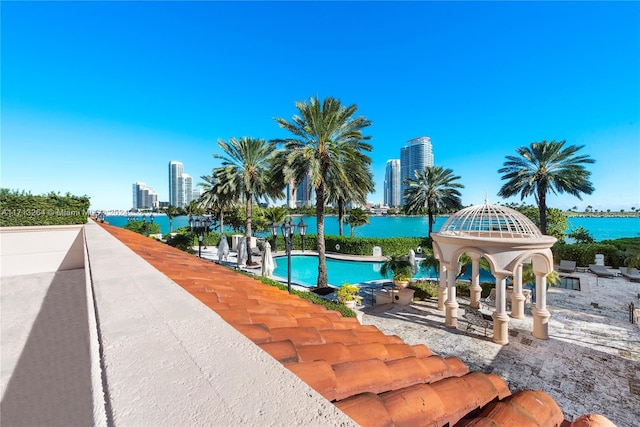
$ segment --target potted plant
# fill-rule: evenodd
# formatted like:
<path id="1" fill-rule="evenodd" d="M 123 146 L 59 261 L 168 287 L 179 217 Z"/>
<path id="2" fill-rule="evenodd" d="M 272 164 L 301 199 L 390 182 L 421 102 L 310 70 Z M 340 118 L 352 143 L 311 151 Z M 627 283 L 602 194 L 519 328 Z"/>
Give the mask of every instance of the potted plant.
<path id="1" fill-rule="evenodd" d="M 336 292 L 337 297 L 339 302 L 343 304 L 349 308 L 354 309 L 356 305 L 361 303 L 362 298 L 358 295 L 359 289 L 359 286 L 347 283 L 343 283 L 342 285 Z"/>
<path id="2" fill-rule="evenodd" d="M 381 265 L 380 272 L 383 277 L 387 277 L 392 276 L 392 281 L 398 288 L 403 289 L 407 287 L 414 273 L 413 265 L 409 261 L 407 256 L 401 255 L 392 255 Z"/>

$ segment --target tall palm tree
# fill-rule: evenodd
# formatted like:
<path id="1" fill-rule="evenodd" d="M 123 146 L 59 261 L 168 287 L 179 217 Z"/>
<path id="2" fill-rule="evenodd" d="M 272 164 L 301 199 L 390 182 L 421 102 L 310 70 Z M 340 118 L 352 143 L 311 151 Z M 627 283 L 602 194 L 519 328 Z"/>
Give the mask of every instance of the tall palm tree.
<path id="1" fill-rule="evenodd" d="M 462 207 L 459 189 L 465 187 L 457 181 L 460 177 L 453 174 L 453 171 L 440 166 L 427 166 L 422 171 L 414 170 L 414 178 L 406 178 L 404 184 L 409 186 L 404 193 L 406 202 L 405 209 L 408 213 L 413 214 L 419 213 L 426 207 L 428 215 L 428 234 L 430 235 L 435 221 L 434 214 L 445 211 L 459 209 Z"/>
<path id="2" fill-rule="evenodd" d="M 367 213 L 363 210 L 358 208 L 353 208 L 350 212 L 347 218 L 347 222 L 350 226 L 350 233 L 352 238 L 354 234 L 355 227 L 361 226 L 370 223 L 369 217 Z"/>
<path id="3" fill-rule="evenodd" d="M 547 215 L 546 197 L 549 192 L 558 193 L 568 193 L 581 199 L 580 193 L 590 194 L 595 190 L 589 180 L 590 172 L 585 169 L 584 165 L 594 163 L 594 160 L 587 155 L 575 155 L 583 146 L 572 145 L 565 148 L 565 140 L 548 142 L 544 140 L 540 142 L 532 142 L 529 147 L 523 146 L 516 150 L 520 156 L 506 156 L 505 166 L 497 171 L 504 174 L 502 179 L 507 181 L 497 194 L 502 197 L 510 197 L 520 193 L 522 201 L 527 196 L 534 195 L 539 211 L 541 233 L 547 234 Z"/>
<path id="4" fill-rule="evenodd" d="M 275 142 L 267 142 L 263 139 L 244 137 L 238 139 L 231 137 L 228 142 L 221 139 L 217 143 L 225 155 L 214 154 L 214 157 L 222 160 L 221 167 L 214 169 L 213 173 L 220 186 L 220 191 L 229 194 L 234 194 L 245 201 L 246 207 L 245 236 L 248 249 L 250 247 L 252 232 L 252 205 L 255 199 L 266 196 L 273 198 L 282 198 L 281 188 L 277 189 L 272 185 L 270 170 L 272 166 L 271 164 L 277 153 Z M 249 251 L 249 264 L 252 264 L 251 251 Z"/>
<path id="5" fill-rule="evenodd" d="M 343 106 L 339 100 L 331 97 L 326 98 L 321 102 L 316 95 L 307 102 L 301 101 L 295 103 L 300 115 L 293 115 L 291 122 L 281 118 L 274 118 L 280 127 L 294 135 L 290 138 L 275 140 L 279 143 L 284 143 L 286 155 L 282 159 L 281 165 L 286 181 L 301 182 L 305 175 L 310 174 L 310 183 L 316 194 L 317 246 L 319 261 L 317 287 L 328 287 L 324 233 L 325 206 L 334 188 L 331 181 L 347 182 L 348 170 L 363 160 L 364 152 L 372 151 L 371 145 L 365 142 L 371 137 L 362 135 L 362 129 L 368 126 L 372 123 L 363 116 L 354 117 L 357 105 Z"/>

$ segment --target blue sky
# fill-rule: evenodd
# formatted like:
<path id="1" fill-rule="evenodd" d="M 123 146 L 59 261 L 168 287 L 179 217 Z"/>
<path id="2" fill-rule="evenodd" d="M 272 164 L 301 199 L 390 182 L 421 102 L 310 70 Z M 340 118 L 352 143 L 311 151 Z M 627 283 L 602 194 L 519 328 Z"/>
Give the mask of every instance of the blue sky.
<path id="1" fill-rule="evenodd" d="M 566 139 L 568 144 L 584 145 L 582 152 L 597 160 L 589 168 L 596 191 L 580 200 L 567 194 L 548 198 L 550 207 L 612 209 L 640 208 L 640 2 L 123 2 L 1 2 L 1 186 L 39 194 L 54 191 L 90 196 L 93 209 L 130 209 L 132 183 L 142 181 L 153 187 L 163 200 L 168 200 L 168 162 L 177 159 L 197 181 L 219 164 L 217 140 L 245 136 L 269 139 L 288 136 L 275 124 L 274 117 L 290 118 L 296 111 L 294 103 L 312 96 L 340 98 L 344 104 L 357 104 L 359 113 L 374 122 L 364 132 L 372 136 L 374 177 L 377 191 L 368 200 L 381 203 L 386 159 L 397 158 L 407 140 L 421 136 L 431 136 L 436 164 L 450 168 L 462 178 L 464 205 L 499 201 L 497 194 L 503 182 L 497 170 L 518 147 L 545 139 Z"/>

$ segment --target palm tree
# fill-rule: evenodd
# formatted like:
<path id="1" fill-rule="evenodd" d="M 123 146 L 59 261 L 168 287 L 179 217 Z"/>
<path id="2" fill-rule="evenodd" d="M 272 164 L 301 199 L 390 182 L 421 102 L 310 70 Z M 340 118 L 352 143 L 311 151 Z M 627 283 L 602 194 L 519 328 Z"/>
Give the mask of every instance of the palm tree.
<path id="1" fill-rule="evenodd" d="M 434 214 L 448 210 L 461 209 L 461 193 L 456 189 L 465 187 L 456 181 L 461 177 L 453 174 L 452 169 L 446 169 L 440 166 L 427 166 L 421 171 L 414 171 L 415 178 L 407 178 L 404 183 L 408 186 L 404 194 L 406 202 L 405 209 L 410 214 L 420 213 L 422 208 L 426 207 L 428 215 L 428 233 L 431 234 L 434 222 Z"/>
<path id="2" fill-rule="evenodd" d="M 325 206 L 334 188 L 332 182 L 345 183 L 348 179 L 348 169 L 353 167 L 367 157 L 364 153 L 372 150 L 371 145 L 365 142 L 371 137 L 362 135 L 362 129 L 368 126 L 372 123 L 363 116 L 353 117 L 357 109 L 357 105 L 343 106 L 338 99 L 328 97 L 321 102 L 316 96 L 307 102 L 299 101 L 295 105 L 301 115 L 294 115 L 290 122 L 281 118 L 274 118 L 280 126 L 294 135 L 290 138 L 275 141 L 284 144 L 286 152 L 282 159 L 281 167 L 287 182 L 301 182 L 305 175 L 310 174 L 310 183 L 316 194 L 317 244 L 319 262 L 317 287 L 328 287 L 325 250 L 324 227 Z"/>
<path id="3" fill-rule="evenodd" d="M 369 217 L 367 213 L 363 210 L 358 208 L 353 208 L 350 212 L 346 222 L 350 225 L 351 237 L 353 237 L 355 228 L 356 227 L 371 223 L 370 222 Z"/>
<path id="4" fill-rule="evenodd" d="M 165 212 L 169 220 L 170 226 L 170 234 L 172 231 L 172 222 L 174 217 L 178 215 L 178 208 L 172 205 L 168 205 L 166 208 Z"/>
<path id="5" fill-rule="evenodd" d="M 220 185 L 213 174 L 201 176 L 201 180 L 205 181 L 197 184 L 203 188 L 203 192 L 198 201 L 200 206 L 209 212 L 213 212 L 217 215 L 217 219 L 219 223 L 219 229 L 221 234 L 224 229 L 224 215 L 227 210 L 234 206 L 237 201 L 235 194 L 228 191 L 224 187 Z"/>
<path id="6" fill-rule="evenodd" d="M 375 190 L 370 164 L 372 159 L 366 154 L 358 152 L 358 161 L 346 169 L 347 176 L 347 180 L 342 182 L 337 178 L 328 180 L 331 185 L 329 202 L 337 203 L 338 207 L 339 235 L 343 236 L 343 228 L 345 213 L 345 205 L 350 202 L 354 202 L 363 205 L 365 204 L 367 195 Z"/>
<path id="7" fill-rule="evenodd" d="M 246 206 L 245 236 L 248 249 L 250 247 L 252 232 L 252 206 L 254 199 L 266 196 L 273 198 L 282 198 L 281 187 L 278 191 L 272 184 L 270 172 L 271 164 L 277 153 L 275 142 L 267 142 L 263 139 L 244 137 L 238 139 L 231 137 L 228 142 L 220 139 L 217 144 L 226 155 L 214 154 L 214 157 L 222 160 L 222 166 L 213 170 L 215 178 L 220 185 L 219 192 L 235 195 L 245 201 Z M 250 249 L 248 263 L 252 264 Z"/>
<path id="8" fill-rule="evenodd" d="M 575 155 L 583 146 L 572 145 L 565 148 L 565 140 L 549 142 L 545 140 L 541 142 L 532 142 L 529 147 L 521 147 L 516 150 L 520 156 L 506 156 L 505 166 L 497 171 L 504 174 L 502 179 L 507 181 L 497 194 L 502 197 L 510 197 L 520 193 L 522 201 L 527 196 L 534 195 L 539 211 L 541 232 L 547 235 L 547 213 L 546 196 L 551 190 L 554 194 L 566 192 L 581 199 L 580 193 L 590 194 L 595 190 L 589 180 L 590 172 L 585 169 L 584 164 L 595 163 L 588 155 Z"/>

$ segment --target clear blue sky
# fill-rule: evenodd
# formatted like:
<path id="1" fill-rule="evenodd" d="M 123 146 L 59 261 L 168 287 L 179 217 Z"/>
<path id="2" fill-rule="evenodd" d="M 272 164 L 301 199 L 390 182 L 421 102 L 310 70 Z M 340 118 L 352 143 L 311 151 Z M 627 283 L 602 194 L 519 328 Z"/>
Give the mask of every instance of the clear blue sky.
<path id="1" fill-rule="evenodd" d="M 132 183 L 142 181 L 153 187 L 164 201 L 168 200 L 168 162 L 178 159 L 196 182 L 220 163 L 213 158 L 219 138 L 249 136 L 268 139 L 287 136 L 272 119 L 296 114 L 294 102 L 314 96 L 339 98 L 346 104 L 357 104 L 359 113 L 374 122 L 365 132 L 372 136 L 374 177 L 377 191 L 368 200 L 381 203 L 386 159 L 399 158 L 400 148 L 412 137 L 431 136 L 436 164 L 453 169 L 461 178 L 464 205 L 482 203 L 487 193 L 493 203 L 503 182 L 497 171 L 517 147 L 545 139 L 566 139 L 569 144 L 584 145 L 582 152 L 597 160 L 590 168 L 596 191 L 580 200 L 570 195 L 549 198 L 550 207 L 609 209 L 640 207 L 640 2 L 213 2 L 1 2 L 1 138 L 1 186 L 39 194 L 54 191 L 90 196 L 93 209 L 130 209 Z"/>

